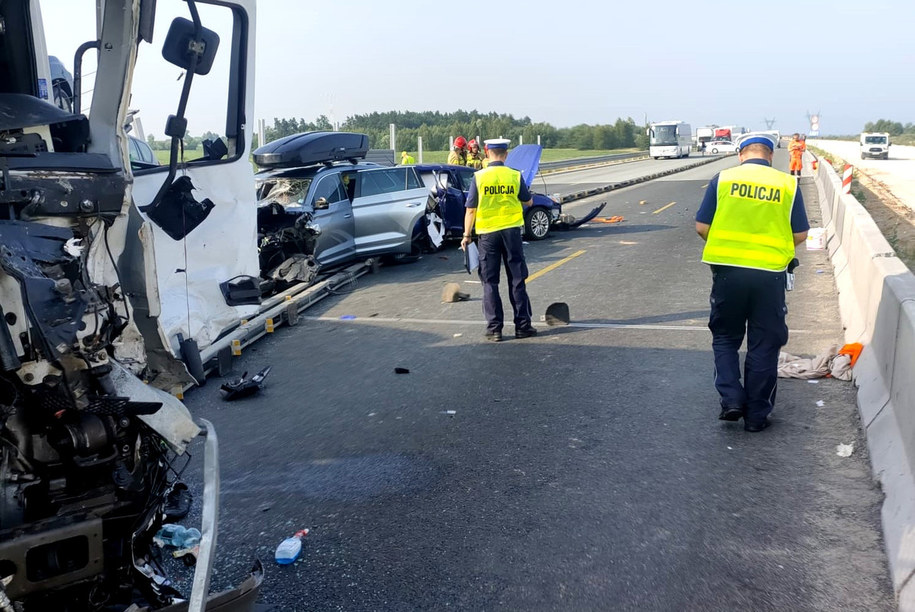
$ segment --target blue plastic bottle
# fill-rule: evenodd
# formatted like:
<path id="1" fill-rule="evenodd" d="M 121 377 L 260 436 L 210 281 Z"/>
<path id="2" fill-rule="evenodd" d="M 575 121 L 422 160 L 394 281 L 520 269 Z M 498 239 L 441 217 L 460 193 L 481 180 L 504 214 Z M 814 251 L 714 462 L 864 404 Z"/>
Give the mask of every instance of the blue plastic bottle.
<path id="1" fill-rule="evenodd" d="M 201 533 L 197 528 L 185 528 L 184 526 L 175 524 L 165 524 L 155 536 L 153 540 L 159 540 L 166 546 L 171 546 L 180 549 L 190 548 L 200 543 Z"/>
<path id="2" fill-rule="evenodd" d="M 294 563 L 301 554 L 302 546 L 302 540 L 310 531 L 306 528 L 297 532 L 292 536 L 282 541 L 278 546 L 275 552 L 275 559 L 278 564 L 285 565 Z"/>

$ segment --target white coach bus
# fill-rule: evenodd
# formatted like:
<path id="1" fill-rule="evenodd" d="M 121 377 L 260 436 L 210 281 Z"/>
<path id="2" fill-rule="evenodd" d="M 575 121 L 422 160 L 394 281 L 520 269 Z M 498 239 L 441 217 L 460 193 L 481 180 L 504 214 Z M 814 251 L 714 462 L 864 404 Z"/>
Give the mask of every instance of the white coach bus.
<path id="1" fill-rule="evenodd" d="M 648 129 L 649 143 L 649 154 L 652 158 L 657 159 L 664 157 L 680 158 L 689 156 L 692 144 L 691 126 L 683 121 L 665 121 L 663 122 L 651 123 Z"/>

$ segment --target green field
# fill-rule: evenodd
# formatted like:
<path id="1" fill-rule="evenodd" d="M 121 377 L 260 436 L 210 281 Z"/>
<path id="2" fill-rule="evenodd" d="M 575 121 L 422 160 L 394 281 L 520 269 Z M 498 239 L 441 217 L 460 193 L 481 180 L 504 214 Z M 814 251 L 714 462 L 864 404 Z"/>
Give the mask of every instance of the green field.
<path id="1" fill-rule="evenodd" d="M 168 165 L 170 150 L 154 150 L 153 152 L 161 165 Z M 203 155 L 202 147 L 197 149 L 185 149 L 184 152 L 185 159 L 189 160 L 196 159 Z"/>

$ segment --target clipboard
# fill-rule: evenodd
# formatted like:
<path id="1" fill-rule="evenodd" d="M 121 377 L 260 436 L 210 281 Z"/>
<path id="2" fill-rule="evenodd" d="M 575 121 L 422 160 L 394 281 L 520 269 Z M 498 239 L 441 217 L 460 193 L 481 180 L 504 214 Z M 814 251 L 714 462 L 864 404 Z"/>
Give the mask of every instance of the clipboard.
<path id="1" fill-rule="evenodd" d="M 470 242 L 464 250 L 464 262 L 467 273 L 470 274 L 478 269 L 480 264 L 479 261 L 479 253 L 477 245 L 475 242 Z"/>

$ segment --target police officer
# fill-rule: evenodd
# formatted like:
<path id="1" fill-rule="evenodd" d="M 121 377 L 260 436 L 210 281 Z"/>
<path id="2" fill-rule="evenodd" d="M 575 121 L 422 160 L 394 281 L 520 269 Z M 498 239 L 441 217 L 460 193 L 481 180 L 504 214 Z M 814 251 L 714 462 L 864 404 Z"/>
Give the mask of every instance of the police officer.
<path id="1" fill-rule="evenodd" d="M 401 155 L 401 165 L 415 165 L 415 158 L 406 151 L 403 151 Z"/>
<path id="2" fill-rule="evenodd" d="M 772 136 L 750 133 L 738 142 L 739 166 L 722 171 L 710 183 L 696 217 L 696 230 L 706 243 L 701 260 L 712 268 L 711 314 L 709 319 L 716 372 L 715 384 L 720 396 L 720 420 L 736 421 L 743 417 L 746 431 L 759 432 L 766 428 L 776 395 L 778 353 L 788 339 L 785 298 L 786 268 L 795 256 L 795 246 L 805 241 L 809 226 L 802 197 L 796 179 L 771 167 L 775 142 Z M 738 353 L 746 333 L 748 346 L 742 384 Z"/>
<path id="3" fill-rule="evenodd" d="M 502 341 L 503 311 L 499 288 L 501 266 L 504 261 L 514 319 L 515 338 L 527 338 L 537 334 L 531 323 L 531 306 L 525 283 L 528 273 L 522 246 L 522 230 L 524 223 L 524 207 L 532 205 L 532 197 L 519 172 L 504 165 L 510 140 L 504 139 L 485 140 L 488 164 L 486 168 L 476 172 L 467 195 L 462 249 L 467 248 L 474 228 L 478 236 L 479 260 L 479 273 L 483 288 L 483 309 L 487 324 L 485 339 L 496 342 Z"/>

